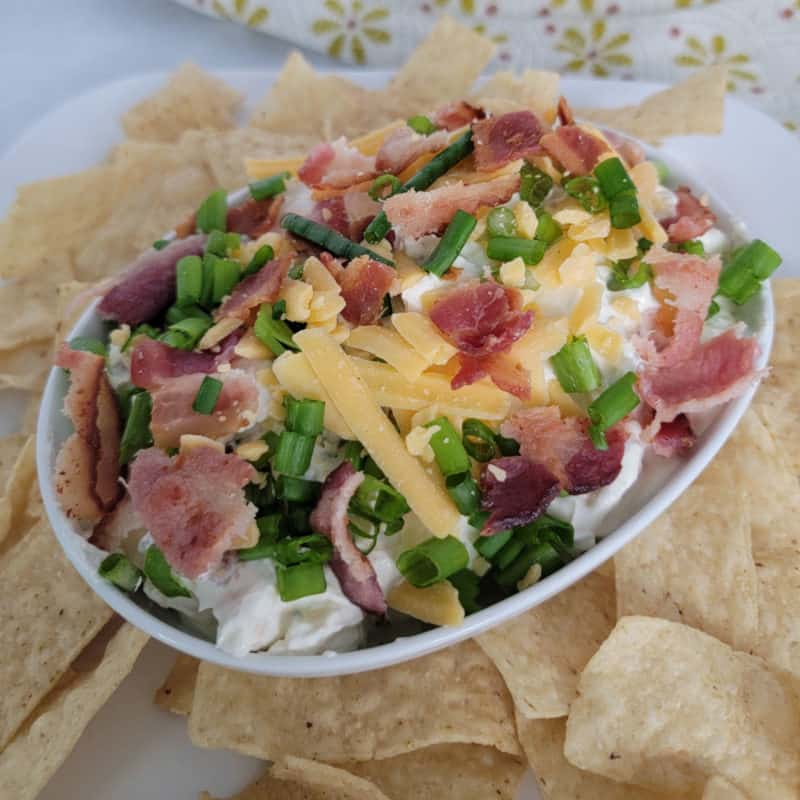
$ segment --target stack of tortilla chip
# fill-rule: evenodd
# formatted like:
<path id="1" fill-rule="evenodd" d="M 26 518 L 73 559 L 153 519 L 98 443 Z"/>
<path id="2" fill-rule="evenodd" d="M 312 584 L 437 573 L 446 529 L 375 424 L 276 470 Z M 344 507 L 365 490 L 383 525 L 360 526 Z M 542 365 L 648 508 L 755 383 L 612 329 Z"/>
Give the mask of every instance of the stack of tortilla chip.
<path id="1" fill-rule="evenodd" d="M 794 531 L 800 503 L 796 391 L 800 374 L 792 358 L 800 317 L 800 282 L 777 282 L 779 323 L 772 372 L 749 415 L 716 461 L 674 507 L 603 570 L 498 630 L 439 653 L 377 672 L 345 677 L 302 680 L 250 676 L 180 656 L 156 699 L 164 709 L 188 716 L 189 732 L 198 746 L 230 749 L 265 759 L 265 775 L 239 796 L 243 800 L 305 800 L 512 799 L 527 764 L 532 765 L 545 798 L 797 798 L 800 785 L 800 718 L 794 684 L 800 673 L 800 551 Z M 6 220 L 0 224 L 0 304 L 7 322 L 0 337 L 0 385 L 33 391 L 22 432 L 0 441 L 0 640 L 0 797 L 32 800 L 68 755 L 88 722 L 132 668 L 147 638 L 112 615 L 67 563 L 44 516 L 34 469 L 34 420 L 54 341 L 61 340 L 104 281 L 164 232 L 164 220 L 181 221 L 214 188 L 234 189 L 246 181 L 245 159 L 294 161 L 318 140 L 358 135 L 463 96 L 499 113 L 522 106 L 553 119 L 559 77 L 546 72 L 498 73 L 477 89 L 472 85 L 493 55 L 491 42 L 445 18 L 385 90 L 372 92 L 336 76 L 318 74 L 297 54 L 290 57 L 277 82 L 243 127 L 236 127 L 242 98 L 228 86 L 188 64 L 154 95 L 131 109 L 122 120 L 128 138 L 91 170 L 22 187 Z M 724 70 L 715 67 L 634 107 L 583 114 L 653 142 L 673 134 L 718 132 L 722 118 Z"/>

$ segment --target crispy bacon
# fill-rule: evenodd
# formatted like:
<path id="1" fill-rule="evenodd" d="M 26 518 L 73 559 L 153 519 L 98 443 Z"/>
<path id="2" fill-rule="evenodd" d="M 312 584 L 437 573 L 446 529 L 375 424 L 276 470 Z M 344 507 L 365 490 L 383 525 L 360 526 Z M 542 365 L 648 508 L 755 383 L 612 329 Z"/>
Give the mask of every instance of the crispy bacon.
<path id="1" fill-rule="evenodd" d="M 257 200 L 250 198 L 236 206 L 229 208 L 227 215 L 227 230 L 245 235 L 252 239 L 256 239 L 274 228 L 278 221 L 283 200 L 283 196 L 279 195 L 265 200 Z"/>
<path id="2" fill-rule="evenodd" d="M 247 322 L 254 311 L 263 303 L 272 303 L 278 298 L 282 284 L 287 275 L 292 260 L 291 256 L 283 256 L 267 263 L 256 273 L 247 277 L 238 284 L 230 295 L 215 313 L 215 319 L 234 318 Z"/>
<path id="3" fill-rule="evenodd" d="M 346 461 L 329 474 L 325 481 L 320 499 L 310 518 L 312 529 L 328 537 L 333 545 L 333 554 L 330 564 L 346 597 L 365 611 L 384 616 L 387 610 L 386 602 L 371 562 L 356 546 L 348 529 L 348 504 L 363 480 L 364 474 L 356 471 L 350 462 Z"/>
<path id="4" fill-rule="evenodd" d="M 370 197 L 366 191 L 349 191 L 340 195 L 321 200 L 316 203 L 311 213 L 311 218 L 332 228 L 348 238 L 356 241 L 360 240 L 365 229 L 371 220 L 380 210 L 380 205 Z"/>
<path id="5" fill-rule="evenodd" d="M 315 146 L 298 172 L 298 176 L 303 183 L 314 188 L 346 188 L 370 179 L 376 175 L 375 160 L 374 156 L 367 156 L 348 144 L 346 138 L 342 137 L 331 143 L 325 142 Z"/>
<path id="6" fill-rule="evenodd" d="M 531 460 L 545 465 L 557 478 L 562 488 L 573 494 L 586 493 L 610 484 L 620 473 L 626 436 L 622 427 L 615 427 L 607 433 L 608 449 L 602 451 L 595 448 L 588 434 L 588 420 L 574 417 L 561 418 L 559 409 L 554 406 L 521 409 L 501 425 L 502 434 L 519 442 L 521 454 Z"/>
<path id="7" fill-rule="evenodd" d="M 666 220 L 662 220 L 662 225 L 666 229 L 671 242 L 682 243 L 699 237 L 711 229 L 716 222 L 716 215 L 696 197 L 688 187 L 682 185 L 675 190 L 678 199 L 675 216 Z"/>
<path id="8" fill-rule="evenodd" d="M 384 201 L 383 207 L 392 225 L 400 235 L 415 238 L 431 233 L 436 233 L 445 227 L 459 209 L 472 214 L 482 205 L 493 206 L 507 201 L 519 188 L 520 178 L 519 173 L 497 177 L 488 181 L 469 184 L 458 182 L 435 189 L 419 192 L 413 190 L 395 195 Z"/>
<path id="9" fill-rule="evenodd" d="M 644 148 L 634 140 L 610 130 L 604 129 L 602 132 L 608 141 L 630 168 L 642 162 L 646 159 L 646 154 Z"/>
<path id="10" fill-rule="evenodd" d="M 126 270 L 98 304 L 97 310 L 102 318 L 135 326 L 154 318 L 174 302 L 176 283 L 176 263 L 186 255 L 202 255 L 206 237 L 198 234 L 174 241 L 161 250 L 149 249 L 135 260 Z"/>
<path id="11" fill-rule="evenodd" d="M 73 350 L 65 343 L 57 352 L 56 365 L 70 371 L 70 386 L 64 401 L 64 412 L 74 425 L 74 433 L 64 442 L 56 460 L 55 484 L 60 503 L 67 516 L 86 522 L 97 522 L 116 505 L 120 493 L 119 476 L 120 416 L 116 398 L 105 373 L 105 358 L 89 352 Z"/>
<path id="12" fill-rule="evenodd" d="M 559 120 L 562 125 L 573 125 L 575 121 L 571 107 L 564 96 L 560 96 L 557 107 L 557 115 Z"/>
<path id="13" fill-rule="evenodd" d="M 220 562 L 224 553 L 235 541 L 244 537 L 254 520 L 256 508 L 245 499 L 242 488 L 256 477 L 252 466 L 235 455 L 222 453 L 211 446 L 194 448 L 171 458 L 157 448 L 144 449 L 136 457 L 130 469 L 129 489 L 134 509 L 149 530 L 155 542 L 173 568 L 188 578 L 197 578 Z"/>
<path id="14" fill-rule="evenodd" d="M 568 172 L 574 175 L 586 175 L 592 172 L 598 162 L 601 155 L 609 150 L 608 146 L 600 139 L 578 125 L 563 125 L 554 131 L 545 135 L 541 139 L 541 147 Z"/>
<path id="15" fill-rule="evenodd" d="M 497 387 L 523 400 L 527 400 L 530 396 L 530 377 L 528 372 L 515 360 L 505 353 L 494 353 L 490 355 L 478 358 L 466 355 L 462 353 L 459 357 L 460 369 L 452 379 L 451 386 L 454 390 L 473 383 L 488 376 Z"/>
<path id="16" fill-rule="evenodd" d="M 227 337 L 215 348 L 218 352 L 200 352 L 186 351 L 171 347 L 162 342 L 143 336 L 136 342 L 131 355 L 131 382 L 138 387 L 148 389 L 154 388 L 173 378 L 196 373 L 208 374 L 216 371 L 219 366 L 232 360 L 235 348 L 242 335 L 242 330 L 234 332 Z"/>
<path id="17" fill-rule="evenodd" d="M 550 503 L 559 493 L 559 481 L 543 464 L 532 461 L 522 456 L 511 456 L 493 460 L 484 466 L 480 478 L 480 485 L 483 509 L 491 513 L 482 531 L 482 535 L 488 535 L 533 521 L 544 512 Z"/>
<path id="18" fill-rule="evenodd" d="M 447 146 L 449 137 L 446 130 L 437 131 L 426 136 L 418 134 L 405 124 L 392 131 L 383 142 L 377 154 L 375 163 L 376 171 L 382 173 L 390 173 L 396 175 L 425 153 L 440 151 Z"/>
<path id="19" fill-rule="evenodd" d="M 472 105 L 464 101 L 457 101 L 446 104 L 435 111 L 432 120 L 436 125 L 449 131 L 455 130 L 469 124 L 474 120 L 484 119 L 486 115 L 483 109 Z"/>
<path id="20" fill-rule="evenodd" d="M 697 439 L 686 414 L 679 414 L 674 420 L 662 423 L 651 442 L 651 446 L 655 454 L 665 458 L 669 458 L 687 453 L 694 445 Z"/>
<path id="21" fill-rule="evenodd" d="M 376 323 L 380 318 L 383 308 L 383 299 L 388 292 L 395 278 L 395 272 L 391 268 L 364 255 L 353 260 L 335 276 L 341 287 L 342 296 L 346 304 L 342 312 L 344 319 L 354 325 L 367 325 Z"/>
<path id="22" fill-rule="evenodd" d="M 199 414 L 191 408 L 204 377 L 202 373 L 185 375 L 168 380 L 152 392 L 151 430 L 155 444 L 159 447 L 165 448 L 178 446 L 181 434 L 200 434 L 214 439 L 234 434 L 251 425 L 259 409 L 259 391 L 255 380 L 251 374 L 240 370 L 232 370 L 227 372 L 215 374 L 215 378 L 224 384 L 212 414 Z"/>
<path id="23" fill-rule="evenodd" d="M 515 111 L 495 117 L 489 117 L 472 125 L 475 147 L 474 154 L 477 170 L 484 172 L 492 172 L 517 159 L 528 158 L 541 153 L 540 141 L 547 128 L 532 111 Z"/>

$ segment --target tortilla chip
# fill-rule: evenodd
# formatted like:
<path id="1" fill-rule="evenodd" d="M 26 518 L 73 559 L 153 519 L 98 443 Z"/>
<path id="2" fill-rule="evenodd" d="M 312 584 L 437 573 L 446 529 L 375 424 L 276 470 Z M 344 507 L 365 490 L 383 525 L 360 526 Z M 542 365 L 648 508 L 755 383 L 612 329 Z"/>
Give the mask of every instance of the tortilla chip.
<path id="1" fill-rule="evenodd" d="M 613 579 L 592 573 L 578 583 L 544 603 L 517 617 L 512 621 L 478 636 L 476 640 L 500 671 L 510 691 L 518 713 L 529 718 L 565 717 L 574 698 L 580 672 L 611 631 L 616 619 Z"/>
<path id="2" fill-rule="evenodd" d="M 48 338 L 43 340 L 37 340 L 10 350 L 0 350 L 0 388 L 10 388 L 37 391 L 43 387 L 52 364 L 52 340 Z"/>
<path id="3" fill-rule="evenodd" d="M 520 109 L 529 109 L 551 124 L 554 120 L 558 103 L 560 78 L 559 73 L 528 69 L 518 75 L 509 71 L 496 72 L 474 92 L 474 102 L 494 114 L 501 114 Z"/>
<path id="4" fill-rule="evenodd" d="M 632 785 L 619 783 L 579 769 L 568 762 L 564 754 L 564 742 L 566 730 L 566 719 L 528 719 L 517 713 L 518 736 L 531 768 L 534 773 L 544 800 L 668 800 L 675 800 L 674 796 L 669 796 Z"/>
<path id="5" fill-rule="evenodd" d="M 35 277 L 22 280 L 10 282 L 0 287 L 0 314 L 6 322 L 0 329 L 0 350 L 9 350 L 30 342 L 42 340 L 53 334 L 58 298 L 57 289 L 55 285 Z"/>
<path id="6" fill-rule="evenodd" d="M 763 381 L 753 402 L 753 407 L 761 421 L 776 441 L 780 442 L 795 476 L 800 478 L 800 434 L 797 423 L 800 418 L 800 365 L 774 364 L 770 373 Z M 796 341 L 800 343 L 800 337 Z"/>
<path id="7" fill-rule="evenodd" d="M 770 360 L 774 368 L 787 366 L 794 367 L 797 363 L 795 352 L 795 348 L 800 339 L 800 278 L 781 278 L 770 281 L 775 305 L 776 319 L 776 326 Z"/>
<path id="8" fill-rule="evenodd" d="M 157 691 L 154 698 L 155 703 L 165 710 L 183 716 L 188 716 L 191 710 L 198 670 L 200 663 L 197 659 L 187 655 L 179 653 L 171 670 L 161 687 Z"/>
<path id="9" fill-rule="evenodd" d="M 180 67 L 156 93 L 147 97 L 124 114 L 121 121 L 125 134 L 134 139 L 161 142 L 174 142 L 187 130 L 197 128 L 216 130 L 226 130 L 234 127 L 236 113 L 243 100 L 243 96 L 219 79 L 207 73 L 194 64 L 186 63 Z"/>
<path id="10" fill-rule="evenodd" d="M 754 800 L 795 799 L 800 782 L 800 751 L 797 746 L 800 729 L 797 699 L 790 686 L 770 671 L 761 658 L 732 650 L 729 646 L 693 628 L 664 620 L 641 617 L 623 617 L 581 675 L 578 698 L 573 703 L 567 723 L 565 755 L 574 765 L 622 782 L 633 782 L 650 789 L 672 793 L 701 792 L 707 779 L 717 774 L 743 790 Z"/>
<path id="11" fill-rule="evenodd" d="M 477 645 L 467 642 L 416 660 L 377 671 L 337 677 L 300 680 L 251 675 L 201 663 L 189 724 L 191 740 L 199 746 L 230 749 L 270 760 L 298 754 L 330 762 L 387 758 L 430 745 L 460 742 L 489 745 L 516 756 L 519 752 L 513 722 L 511 700 L 499 673 Z"/>
<path id="12" fill-rule="evenodd" d="M 453 797 L 459 800 L 513 800 L 526 767 L 517 758 L 500 752 L 493 748 L 466 744 L 444 744 L 421 749 L 402 755 L 378 761 L 350 762 L 340 765 L 356 775 L 368 779 L 394 800 L 440 800 L 447 797 Z"/>
<path id="13" fill-rule="evenodd" d="M 36 482 L 36 449 L 35 436 L 23 437 L 25 443 L 21 447 L 6 479 L 4 492 L 0 501 L 0 555 L 6 552 L 26 534 L 38 517 L 35 509 L 28 509 L 30 489 Z"/>
<path id="14" fill-rule="evenodd" d="M 21 541 L 0 560 L 0 608 L 4 609 L 0 621 L 0 688 L 0 750 L 4 747 L 27 717 L 64 674 L 73 660 L 111 617 L 112 611 L 84 582 L 67 561 L 47 522 L 41 520 Z"/>
<path id="15" fill-rule="evenodd" d="M 106 286 L 106 282 L 98 283 L 90 283 L 78 281 L 71 281 L 57 286 L 58 304 L 58 320 L 55 336 L 55 347 L 62 342 L 68 335 L 91 302 L 98 297 Z"/>
<path id="16" fill-rule="evenodd" d="M 72 668 L 43 700 L 0 756 L 0 796 L 22 800 L 34 800 L 73 749 L 85 728 L 132 669 L 148 638 L 144 633 L 125 623 L 113 636 L 105 648 L 102 659 L 92 670 L 82 672 Z"/>
<path id="17" fill-rule="evenodd" d="M 703 791 L 702 800 L 749 800 L 749 798 L 730 783 L 724 779 L 717 776 L 710 779 L 707 783 Z"/>
<path id="18" fill-rule="evenodd" d="M 18 433 L 3 437 L 0 437 L 0 486 L 5 486 L 12 473 L 17 458 L 22 447 L 26 442 L 28 437 L 22 433 Z"/>
<path id="19" fill-rule="evenodd" d="M 33 393 L 30 397 L 21 425 L 21 433 L 28 435 L 35 433 L 38 420 L 39 410 L 41 402 L 41 394 Z"/>
<path id="20" fill-rule="evenodd" d="M 721 64 L 699 70 L 686 80 L 671 87 L 653 94 L 637 105 L 598 109 L 581 109 L 576 112 L 577 116 L 599 124 L 617 129 L 644 141 L 657 145 L 663 137 L 698 134 L 720 134 L 723 128 L 725 95 L 727 86 L 727 66 Z"/>
<path id="21" fill-rule="evenodd" d="M 736 443 L 729 443 L 710 465 L 664 515 L 615 555 L 617 604 L 618 616 L 636 615 L 662 617 L 700 629 L 740 650 L 749 650 L 756 642 L 758 621 L 757 576 L 751 548 L 749 499 L 734 478 L 729 453 Z"/>
<path id="22" fill-rule="evenodd" d="M 391 81 L 389 91 L 403 98 L 404 107 L 413 106 L 419 111 L 432 110 L 443 103 L 464 98 L 476 80 L 494 56 L 495 46 L 492 41 L 448 16 L 443 16 L 436 24 Z"/>

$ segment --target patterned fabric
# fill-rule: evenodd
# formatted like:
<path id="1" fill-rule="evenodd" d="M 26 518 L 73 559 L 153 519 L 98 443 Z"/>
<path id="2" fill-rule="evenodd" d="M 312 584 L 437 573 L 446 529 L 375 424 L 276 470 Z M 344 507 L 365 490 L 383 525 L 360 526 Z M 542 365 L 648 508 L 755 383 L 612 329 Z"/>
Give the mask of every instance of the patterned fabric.
<path id="1" fill-rule="evenodd" d="M 397 67 L 424 37 L 438 15 L 450 14 L 497 43 L 497 67 L 539 67 L 577 75 L 675 82 L 704 65 L 727 63 L 730 69 L 729 91 L 771 114 L 791 130 L 800 130 L 800 0 L 548 0 L 307 0 L 177 0 L 185 5 L 213 16 L 229 19 L 353 64 Z"/>

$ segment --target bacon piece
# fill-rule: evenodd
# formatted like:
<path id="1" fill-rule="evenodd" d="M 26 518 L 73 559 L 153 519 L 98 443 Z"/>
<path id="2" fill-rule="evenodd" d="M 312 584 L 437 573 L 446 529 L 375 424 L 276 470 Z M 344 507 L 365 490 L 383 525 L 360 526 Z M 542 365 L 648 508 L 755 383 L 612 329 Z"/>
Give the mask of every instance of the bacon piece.
<path id="1" fill-rule="evenodd" d="M 388 292 L 395 278 L 395 272 L 389 267 L 371 259 L 366 254 L 352 260 L 347 266 L 334 276 L 340 285 L 342 296 L 346 304 L 342 312 L 344 319 L 354 325 L 369 325 L 378 322 L 383 309 L 383 298 Z"/>
<path id="2" fill-rule="evenodd" d="M 489 181 L 467 184 L 458 182 L 435 189 L 418 192 L 414 190 L 394 195 L 383 202 L 383 207 L 392 225 L 400 235 L 415 238 L 440 231 L 449 223 L 457 210 L 473 213 L 481 206 L 493 206 L 507 201 L 519 189 L 520 175 L 517 173 L 498 177 Z"/>
<path id="3" fill-rule="evenodd" d="M 486 114 L 482 108 L 474 106 L 464 101 L 457 101 L 446 104 L 435 111 L 432 120 L 436 125 L 449 131 L 455 130 L 469 124 L 473 121 L 485 118 Z"/>
<path id="4" fill-rule="evenodd" d="M 129 487 L 133 508 L 149 530 L 156 544 L 174 569 L 188 578 L 196 578 L 220 563 L 224 552 L 235 542 L 245 536 L 255 517 L 256 507 L 245 500 L 242 488 L 256 477 L 254 468 L 236 455 L 221 453 L 215 447 L 196 447 L 171 458 L 155 447 L 140 451 L 131 465 Z"/>
<path id="5" fill-rule="evenodd" d="M 739 395 L 751 385 L 757 377 L 755 362 L 759 351 L 757 342 L 752 338 L 738 338 L 735 330 L 728 331 L 696 347 L 686 359 L 661 366 L 646 366 L 639 372 L 638 389 L 639 396 L 656 411 L 653 426 L 674 420 L 680 414 L 700 411 L 717 406 Z"/>
<path id="6" fill-rule="evenodd" d="M 697 439 L 686 414 L 679 414 L 674 420 L 662 423 L 651 442 L 653 452 L 660 457 L 669 458 L 687 453 L 694 445 Z"/>
<path id="7" fill-rule="evenodd" d="M 217 353 L 186 351 L 171 347 L 162 342 L 141 336 L 135 345 L 131 355 L 131 382 L 138 387 L 148 389 L 156 387 L 173 378 L 191 374 L 202 373 L 208 374 L 216 371 L 221 364 L 229 363 L 234 356 L 234 350 L 243 333 L 240 329 L 234 332 L 220 342 Z"/>
<path id="8" fill-rule="evenodd" d="M 586 175 L 592 172 L 599 160 L 601 155 L 609 151 L 606 143 L 578 125 L 564 125 L 545 135 L 541 139 L 541 147 L 568 172 L 574 175 Z"/>
<path id="9" fill-rule="evenodd" d="M 575 121 L 571 107 L 564 96 L 560 96 L 557 107 L 557 115 L 559 120 L 562 125 L 573 125 Z"/>
<path id="10" fill-rule="evenodd" d="M 528 523 L 540 516 L 559 493 L 559 480 L 543 464 L 532 461 L 522 456 L 511 456 L 493 460 L 484 466 L 480 478 L 480 485 L 483 509 L 491 513 L 481 533 L 487 535 Z"/>
<path id="11" fill-rule="evenodd" d="M 298 172 L 298 176 L 303 183 L 314 188 L 346 188 L 370 179 L 376 175 L 375 158 L 363 154 L 356 148 L 349 145 L 343 136 L 331 143 L 321 143 L 315 146 Z"/>
<path id="12" fill-rule="evenodd" d="M 682 243 L 699 237 L 711 229 L 716 222 L 716 215 L 696 197 L 688 187 L 682 185 L 675 190 L 678 199 L 675 216 L 666 220 L 662 220 L 662 225 L 666 228 L 670 242 Z"/>
<path id="13" fill-rule="evenodd" d="M 151 429 L 155 444 L 159 447 L 166 448 L 178 446 L 181 434 L 200 434 L 214 439 L 234 434 L 251 425 L 259 409 L 259 393 L 257 383 L 251 374 L 240 370 L 232 370 L 213 376 L 224 384 L 212 414 L 199 414 L 191 408 L 204 377 L 201 373 L 185 375 L 168 380 L 152 392 Z"/>
<path id="14" fill-rule="evenodd" d="M 460 369 L 451 382 L 451 386 L 454 390 L 477 381 L 488 375 L 497 387 L 523 400 L 527 400 L 530 396 L 530 379 L 529 374 L 520 364 L 505 353 L 496 353 L 480 358 L 459 354 Z"/>
<path id="15" fill-rule="evenodd" d="M 364 478 L 364 473 L 356 471 L 350 462 L 345 461 L 326 477 L 319 501 L 310 517 L 312 529 L 328 537 L 333 545 L 333 554 L 330 565 L 339 582 L 345 596 L 365 611 L 384 616 L 387 610 L 386 602 L 371 562 L 356 546 L 348 529 L 348 505 Z"/>
<path id="16" fill-rule="evenodd" d="M 634 140 L 610 130 L 604 129 L 603 133 L 608 141 L 630 168 L 642 162 L 646 159 L 646 154 L 644 148 Z"/>
<path id="17" fill-rule="evenodd" d="M 273 229 L 277 224 L 283 200 L 283 196 L 279 195 L 265 200 L 257 200 L 250 198 L 236 206 L 229 208 L 227 215 L 227 230 L 245 235 L 251 238 L 255 239 Z"/>
<path id="18" fill-rule="evenodd" d="M 205 235 L 200 234 L 174 241 L 161 250 L 149 249 L 137 258 L 126 270 L 98 304 L 97 310 L 101 317 L 121 323 L 136 325 L 154 318 L 174 302 L 176 285 L 176 264 L 184 256 L 202 254 L 206 239 Z"/>
<path id="19" fill-rule="evenodd" d="M 330 227 L 347 237 L 355 241 L 359 241 L 365 229 L 371 220 L 380 210 L 380 205 L 370 197 L 366 191 L 350 191 L 343 194 L 318 201 L 315 205 L 310 216 L 314 220 Z"/>
<path id="20" fill-rule="evenodd" d="M 515 111 L 495 117 L 490 117 L 472 125 L 475 147 L 474 154 L 477 170 L 483 172 L 492 172 L 509 163 L 521 158 L 528 158 L 541 153 L 540 140 L 547 129 L 534 113 L 528 111 Z"/>
<path id="21" fill-rule="evenodd" d="M 519 442 L 521 455 L 538 463 L 542 463 L 557 477 L 562 488 L 573 494 L 581 494 L 596 490 L 613 482 L 620 473 L 626 438 L 624 430 L 619 426 L 607 432 L 608 449 L 603 451 L 595 449 L 588 434 L 588 420 L 574 417 L 561 418 L 559 409 L 554 406 L 521 409 L 501 425 L 502 434 Z"/>
<path id="22" fill-rule="evenodd" d="M 246 322 L 250 319 L 252 312 L 263 303 L 272 303 L 278 298 L 282 284 L 287 275 L 292 260 L 292 256 L 284 256 L 267 263 L 256 273 L 247 277 L 238 284 L 230 295 L 215 313 L 215 320 L 233 317 Z"/>
<path id="23" fill-rule="evenodd" d="M 448 132 L 444 130 L 434 132 L 427 136 L 418 134 L 405 124 L 391 132 L 383 142 L 377 154 L 375 163 L 376 171 L 380 173 L 391 173 L 396 175 L 421 156 L 427 153 L 441 150 L 447 146 L 449 138 Z"/>
<path id="24" fill-rule="evenodd" d="M 64 401 L 64 412 L 74 425 L 74 433 L 64 442 L 56 460 L 55 488 L 65 514 L 74 519 L 95 523 L 115 506 L 120 494 L 119 473 L 119 455 L 121 422 L 116 398 L 105 373 L 105 358 L 89 352 L 73 350 L 65 343 L 57 353 L 55 364 L 70 371 L 70 386 Z"/>

